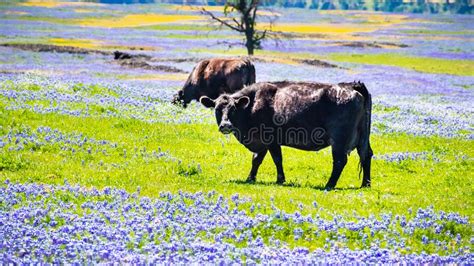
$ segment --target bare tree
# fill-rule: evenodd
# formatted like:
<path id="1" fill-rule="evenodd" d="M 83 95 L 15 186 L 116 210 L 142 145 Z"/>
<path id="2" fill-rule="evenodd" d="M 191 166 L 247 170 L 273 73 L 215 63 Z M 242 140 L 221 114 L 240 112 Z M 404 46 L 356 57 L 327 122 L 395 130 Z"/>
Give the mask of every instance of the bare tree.
<path id="1" fill-rule="evenodd" d="M 245 45 L 247 49 L 248 55 L 253 55 L 255 49 L 260 49 L 262 40 L 269 37 L 277 38 L 277 33 L 271 30 L 273 24 L 277 17 L 277 16 L 272 13 L 269 17 L 269 28 L 264 30 L 257 30 L 256 27 L 257 11 L 259 7 L 259 0 L 228 0 L 224 6 L 224 17 L 220 18 L 213 13 L 203 8 L 200 9 L 201 13 L 208 16 L 221 27 L 224 26 L 232 30 L 236 31 L 245 36 Z"/>

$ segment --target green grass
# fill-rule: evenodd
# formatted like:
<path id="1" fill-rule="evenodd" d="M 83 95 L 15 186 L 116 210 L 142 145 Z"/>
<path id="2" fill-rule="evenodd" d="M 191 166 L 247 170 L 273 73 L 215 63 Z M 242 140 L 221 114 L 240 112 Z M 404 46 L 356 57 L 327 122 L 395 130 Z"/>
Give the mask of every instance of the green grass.
<path id="1" fill-rule="evenodd" d="M 118 93 L 108 88 L 102 86 L 96 85 L 87 85 L 80 83 L 76 83 L 72 88 L 72 89 L 75 93 L 81 93 L 89 96 L 96 95 L 103 95 L 107 96 L 118 97 L 119 95 Z"/>
<path id="2" fill-rule="evenodd" d="M 400 111 L 400 108 L 396 106 L 388 106 L 375 104 L 374 106 L 373 104 L 372 111 L 374 113 L 389 113 L 393 112 Z"/>
<path id="3" fill-rule="evenodd" d="M 250 168 L 251 154 L 232 137 L 227 137 L 219 133 L 215 125 L 147 123 L 129 119 L 85 117 L 81 118 L 52 114 L 43 115 L 25 111 L 9 111 L 0 105 L 0 135 L 4 135 L 11 129 L 29 128 L 33 130 L 40 126 L 48 126 L 66 133 L 82 133 L 89 138 L 102 139 L 117 143 L 117 148 L 91 146 L 93 152 L 89 155 L 85 147 L 74 152 L 61 150 L 57 145 L 48 145 L 37 148 L 33 146 L 20 152 L 10 151 L 4 146 L 0 159 L 0 179 L 24 182 L 38 182 L 62 184 L 64 180 L 87 187 L 93 186 L 100 188 L 107 186 L 119 187 L 132 191 L 141 185 L 143 195 L 155 197 L 162 191 L 205 191 L 214 190 L 228 197 L 236 193 L 268 206 L 270 199 L 274 197 L 276 206 L 288 211 L 295 211 L 299 202 L 309 207 L 314 200 L 327 211 L 350 216 L 355 212 L 361 215 L 376 214 L 382 212 L 405 213 L 409 207 L 415 208 L 433 205 L 438 210 L 453 211 L 472 216 L 474 203 L 472 178 L 474 150 L 471 140 L 447 139 L 432 137 L 418 137 L 403 135 L 372 135 L 372 141 L 375 154 L 409 151 L 415 152 L 432 151 L 440 158 L 440 163 L 433 160 L 410 160 L 399 163 L 391 163 L 380 160 L 373 160 L 373 187 L 369 189 L 358 189 L 361 183 L 358 174 L 358 158 L 355 151 L 351 156 L 335 191 L 325 192 L 321 189 L 327 181 L 332 167 L 330 150 L 326 149 L 317 153 L 284 148 L 284 165 L 288 181 L 284 186 L 275 185 L 276 175 L 270 156 L 266 158 L 259 173 L 256 184 L 243 183 Z M 159 159 L 143 156 L 143 152 L 150 154 L 154 150 L 168 152 L 171 158 L 165 157 Z M 127 158 L 123 157 L 126 149 Z"/>
<path id="4" fill-rule="evenodd" d="M 381 65 L 386 65 L 405 68 L 427 73 L 446 74 L 465 76 L 474 76 L 474 60 L 455 60 L 425 57 L 418 57 L 391 53 L 381 54 L 356 54 L 334 53 L 329 55 L 329 59 L 336 61 L 362 64 Z"/>
<path id="5" fill-rule="evenodd" d="M 23 44 L 49 44 L 48 39 L 46 38 L 34 38 L 10 37 L 10 36 L 6 38 L 2 38 L 2 39 L 0 42 L 2 44 L 8 44 L 12 45 Z"/>

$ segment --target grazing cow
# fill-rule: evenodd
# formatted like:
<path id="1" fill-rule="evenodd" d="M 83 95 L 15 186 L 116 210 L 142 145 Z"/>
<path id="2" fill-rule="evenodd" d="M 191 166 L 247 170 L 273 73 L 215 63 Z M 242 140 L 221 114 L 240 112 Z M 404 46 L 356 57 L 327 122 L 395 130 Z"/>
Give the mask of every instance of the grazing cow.
<path id="1" fill-rule="evenodd" d="M 184 85 L 182 89 L 177 92 L 172 101 L 175 104 L 179 104 L 185 107 L 194 99 L 199 100 L 201 96 L 206 96 L 215 99 L 220 95 L 224 93 L 233 93 L 241 89 L 246 85 L 249 85 L 255 83 L 255 70 L 254 66 L 249 59 L 239 58 L 215 58 L 200 61 L 194 68 Z"/>
<path id="2" fill-rule="evenodd" d="M 363 83 L 357 82 L 350 83 L 328 84 L 282 81 L 284 82 L 257 83 L 233 94 L 225 94 L 214 100 L 204 96 L 199 101 L 207 107 L 215 107 L 216 120 L 220 131 L 225 134 L 234 133 L 235 137 L 253 153 L 252 167 L 247 182 L 255 182 L 258 168 L 269 150 L 277 169 L 277 183 L 285 183 L 285 178 L 282 163 L 281 145 L 309 151 L 316 151 L 329 146 L 332 146 L 333 167 L 331 177 L 326 185 L 326 189 L 334 188 L 347 161 L 347 156 L 353 149 L 357 148 L 363 173 L 362 187 L 371 187 L 370 172 L 371 159 L 373 154 L 369 141 L 371 118 L 371 96 Z"/>

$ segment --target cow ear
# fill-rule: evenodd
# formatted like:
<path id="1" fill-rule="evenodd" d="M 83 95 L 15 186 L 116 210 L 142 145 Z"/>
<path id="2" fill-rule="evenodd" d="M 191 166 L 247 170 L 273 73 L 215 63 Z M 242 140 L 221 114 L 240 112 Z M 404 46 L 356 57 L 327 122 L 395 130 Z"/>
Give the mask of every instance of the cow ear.
<path id="1" fill-rule="evenodd" d="M 245 108 L 249 105 L 250 101 L 250 98 L 246 96 L 245 96 L 238 98 L 236 101 L 236 106 L 240 108 Z"/>
<path id="2" fill-rule="evenodd" d="M 212 108 L 215 107 L 215 101 L 210 98 L 206 96 L 202 96 L 199 101 L 206 107 L 208 108 Z"/>

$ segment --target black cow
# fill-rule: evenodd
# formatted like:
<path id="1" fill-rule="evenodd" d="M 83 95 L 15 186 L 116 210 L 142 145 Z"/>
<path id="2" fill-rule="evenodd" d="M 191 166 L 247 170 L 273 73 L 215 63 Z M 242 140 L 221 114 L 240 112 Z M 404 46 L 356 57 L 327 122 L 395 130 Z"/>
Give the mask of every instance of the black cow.
<path id="1" fill-rule="evenodd" d="M 233 93 L 241 89 L 246 85 L 249 85 L 255 83 L 255 70 L 254 66 L 250 60 L 246 58 L 214 58 L 200 61 L 195 67 L 190 74 L 182 89 L 178 91 L 174 97 L 172 102 L 186 107 L 188 103 L 193 100 L 199 100 L 201 96 L 206 96 L 215 99 L 220 95 L 226 93 Z"/>
<path id="2" fill-rule="evenodd" d="M 225 94 L 214 100 L 204 96 L 199 100 L 207 107 L 215 107 L 215 113 L 219 129 L 223 134 L 234 133 L 235 137 L 253 153 L 252 167 L 247 181 L 251 182 L 255 181 L 258 169 L 269 150 L 277 169 L 277 183 L 285 183 L 285 178 L 282 163 L 281 145 L 288 146 L 304 150 L 315 151 L 332 146 L 333 168 L 331 176 L 326 186 L 326 190 L 334 188 L 347 161 L 347 156 L 353 149 L 357 148 L 363 172 L 363 178 L 362 187 L 369 187 L 371 183 L 370 174 L 371 160 L 373 153 L 369 143 L 371 119 L 371 96 L 363 83 L 359 82 L 332 84 L 296 82 L 284 82 L 257 83 L 233 94 Z"/>

